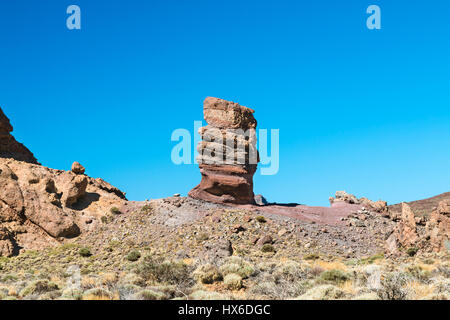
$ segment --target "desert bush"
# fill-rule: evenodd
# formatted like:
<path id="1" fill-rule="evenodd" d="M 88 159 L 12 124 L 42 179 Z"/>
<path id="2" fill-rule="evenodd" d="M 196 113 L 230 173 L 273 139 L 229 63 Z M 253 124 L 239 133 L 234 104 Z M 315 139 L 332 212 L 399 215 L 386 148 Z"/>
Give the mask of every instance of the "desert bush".
<path id="1" fill-rule="evenodd" d="M 311 284 L 307 281 L 288 281 L 284 279 L 275 280 L 273 279 L 268 281 L 261 281 L 256 283 L 250 290 L 251 294 L 261 295 L 277 300 L 281 300 L 294 298 L 305 293 L 307 289 L 311 288 Z"/>
<path id="2" fill-rule="evenodd" d="M 359 260 L 359 264 L 372 264 L 376 261 L 379 260 L 384 259 L 384 254 L 380 253 L 382 254 L 378 254 Z"/>
<path id="3" fill-rule="evenodd" d="M 13 282 L 18 280 L 18 277 L 14 274 L 8 274 L 6 275 L 1 278 L 2 282 Z"/>
<path id="4" fill-rule="evenodd" d="M 321 280 L 333 282 L 339 284 L 344 282 L 350 279 L 350 276 L 346 273 L 340 270 L 333 269 L 333 270 L 324 271 L 320 276 L 320 278 Z"/>
<path id="5" fill-rule="evenodd" d="M 47 280 L 35 280 L 29 284 L 20 292 L 20 296 L 25 297 L 29 295 L 38 295 L 57 290 L 59 289 L 57 285 L 54 283 Z"/>
<path id="6" fill-rule="evenodd" d="M 198 290 L 196 291 L 195 291 L 189 295 L 189 298 L 193 300 L 227 300 L 227 298 L 226 296 L 216 292 L 206 291 L 202 290 Z"/>
<path id="7" fill-rule="evenodd" d="M 381 288 L 376 291 L 381 300 L 406 300 L 409 292 L 405 287 L 408 283 L 411 277 L 404 273 L 394 272 L 387 275 L 381 279 Z"/>
<path id="8" fill-rule="evenodd" d="M 127 256 L 127 260 L 133 262 L 138 261 L 141 257 L 141 255 L 139 251 L 133 250 L 135 251 L 131 251 Z"/>
<path id="9" fill-rule="evenodd" d="M 411 255 L 411 257 L 416 255 L 419 250 L 419 248 L 415 247 L 411 247 L 407 249 L 406 252 L 410 257 Z"/>
<path id="10" fill-rule="evenodd" d="M 209 235 L 206 233 L 201 233 L 197 236 L 197 240 L 200 241 L 207 241 L 209 239 Z"/>
<path id="11" fill-rule="evenodd" d="M 82 298 L 83 293 L 81 290 L 73 288 L 68 288 L 63 290 L 61 297 L 62 300 L 81 300 Z"/>
<path id="12" fill-rule="evenodd" d="M 261 251 L 266 253 L 271 252 L 275 252 L 275 249 L 273 245 L 269 244 L 265 244 L 261 247 Z"/>
<path id="13" fill-rule="evenodd" d="M 263 216 L 258 216 L 254 219 L 260 223 L 264 223 L 267 222 L 266 218 Z"/>
<path id="14" fill-rule="evenodd" d="M 146 290 L 148 289 L 144 290 L 143 290 L 137 293 L 136 296 L 138 300 L 162 300 L 166 299 L 166 297 L 163 293 L 151 290 Z"/>
<path id="15" fill-rule="evenodd" d="M 304 294 L 298 297 L 297 299 L 300 300 L 331 300 L 340 299 L 345 297 L 345 292 L 340 289 L 332 285 L 322 285 L 320 286 L 314 287 L 310 289 Z"/>
<path id="16" fill-rule="evenodd" d="M 150 214 L 153 210 L 153 208 L 149 205 L 145 205 L 141 208 L 141 212 L 144 214 Z"/>
<path id="17" fill-rule="evenodd" d="M 243 284 L 242 282 L 242 278 L 240 275 L 232 273 L 229 274 L 224 277 L 224 283 L 228 289 L 233 290 L 237 290 L 241 289 Z"/>
<path id="18" fill-rule="evenodd" d="M 183 262 L 181 261 L 167 261 L 160 258 L 156 259 L 150 256 L 146 256 L 142 262 L 137 269 L 137 273 L 146 280 L 151 280 L 155 281 L 159 283 L 163 283 L 177 285 L 186 284 L 187 286 L 189 282 L 191 285 L 193 280 L 191 276 L 192 268 Z"/>
<path id="19" fill-rule="evenodd" d="M 118 215 L 122 213 L 117 207 L 112 207 L 110 210 L 111 213 L 115 215 Z"/>
<path id="20" fill-rule="evenodd" d="M 92 288 L 94 289 L 87 290 L 87 291 L 83 293 L 82 298 L 84 300 L 110 300 L 113 298 L 113 294 L 107 290 L 106 290 L 102 288 Z"/>
<path id="21" fill-rule="evenodd" d="M 88 248 L 82 248 L 79 250 L 79 254 L 83 257 L 90 257 L 92 255 L 90 249 Z"/>
<path id="22" fill-rule="evenodd" d="M 194 272 L 193 275 L 194 279 L 200 283 L 207 284 L 211 284 L 215 282 L 220 281 L 223 279 L 222 275 L 219 271 L 217 267 L 210 264 L 205 264 L 207 265 L 202 265 L 197 268 Z"/>
<path id="23" fill-rule="evenodd" d="M 225 264 L 223 264 L 220 268 L 220 272 L 221 272 L 223 276 L 233 273 L 240 275 L 243 279 L 246 279 L 255 274 L 255 268 L 248 262 L 239 257 L 235 256 L 234 256 L 227 259 Z"/>
<path id="24" fill-rule="evenodd" d="M 300 263 L 293 261 L 287 261 L 283 263 L 280 263 L 273 273 L 273 275 L 278 281 L 278 279 L 282 279 L 288 281 L 296 281 L 303 280 L 307 278 L 307 272 L 305 271 Z"/>
<path id="25" fill-rule="evenodd" d="M 309 254 L 308 254 L 303 257 L 304 260 L 310 260 L 315 261 L 313 260 L 317 260 L 321 257 L 317 254 L 313 253 Z"/>
<path id="26" fill-rule="evenodd" d="M 417 265 L 413 265 L 415 266 L 411 266 L 407 267 L 407 272 L 413 277 L 417 279 L 422 282 L 428 282 L 432 275 L 430 271 L 425 270 L 419 266 Z"/>

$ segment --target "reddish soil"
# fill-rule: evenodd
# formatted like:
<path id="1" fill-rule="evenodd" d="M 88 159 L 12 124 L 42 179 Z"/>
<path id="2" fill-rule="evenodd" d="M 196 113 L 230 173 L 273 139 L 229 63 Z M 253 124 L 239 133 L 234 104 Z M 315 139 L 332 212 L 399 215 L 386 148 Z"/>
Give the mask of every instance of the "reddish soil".
<path id="1" fill-rule="evenodd" d="M 236 207 L 242 208 L 263 213 L 286 216 L 292 218 L 302 220 L 302 221 L 313 222 L 320 224 L 335 225 L 343 225 L 346 223 L 342 219 L 359 210 L 364 206 L 344 203 L 337 203 L 330 207 L 317 207 L 295 204 L 270 204 L 265 206 L 249 205 L 237 205 Z"/>

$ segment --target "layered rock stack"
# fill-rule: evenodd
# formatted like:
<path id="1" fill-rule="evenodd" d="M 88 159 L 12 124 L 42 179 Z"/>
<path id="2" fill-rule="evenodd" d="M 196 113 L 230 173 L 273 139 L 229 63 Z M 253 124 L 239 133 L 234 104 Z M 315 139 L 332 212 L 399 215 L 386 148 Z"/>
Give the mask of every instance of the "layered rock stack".
<path id="1" fill-rule="evenodd" d="M 37 161 L 33 154 L 23 145 L 15 140 L 15 138 L 10 134 L 13 130 L 9 120 L 0 108 L 0 158 L 12 158 L 16 160 L 37 164 Z"/>
<path id="2" fill-rule="evenodd" d="M 256 171 L 259 159 L 256 144 L 256 130 L 257 122 L 253 116 L 254 110 L 242 106 L 236 103 L 216 98 L 209 97 L 204 100 L 204 118 L 208 125 L 199 129 L 202 140 L 198 146 L 199 157 L 197 159 L 202 177 L 200 184 L 188 193 L 193 198 L 218 203 L 254 204 L 253 176 Z"/>

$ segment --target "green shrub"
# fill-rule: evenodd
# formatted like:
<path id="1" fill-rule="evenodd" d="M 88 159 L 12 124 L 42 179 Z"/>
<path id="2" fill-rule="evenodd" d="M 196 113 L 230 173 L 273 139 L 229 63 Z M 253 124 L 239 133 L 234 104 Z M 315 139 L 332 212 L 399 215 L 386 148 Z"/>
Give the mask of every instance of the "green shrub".
<path id="1" fill-rule="evenodd" d="M 342 283 L 350 279 L 349 275 L 346 273 L 340 270 L 332 269 L 334 270 L 330 270 L 323 272 L 320 276 L 320 278 L 325 281 L 328 281 L 336 283 Z"/>
<path id="2" fill-rule="evenodd" d="M 257 221 L 261 223 L 263 223 L 267 222 L 264 216 L 257 216 L 256 218 L 256 222 Z"/>
<path id="3" fill-rule="evenodd" d="M 102 288 L 95 288 L 88 290 L 83 293 L 82 298 L 84 300 L 107 300 L 112 299 L 113 296 L 111 292 Z"/>
<path id="4" fill-rule="evenodd" d="M 153 210 L 153 208 L 149 205 L 145 205 L 141 208 L 141 212 L 144 214 L 150 214 Z"/>
<path id="5" fill-rule="evenodd" d="M 261 247 L 261 251 L 266 253 L 271 252 L 275 252 L 275 249 L 273 245 L 269 244 L 265 244 Z"/>
<path id="6" fill-rule="evenodd" d="M 300 263 L 293 261 L 285 261 L 287 262 L 280 263 L 277 268 L 274 272 L 273 274 L 275 278 L 279 281 L 281 279 L 292 282 L 295 281 L 303 280 L 307 278 L 307 274 Z"/>
<path id="7" fill-rule="evenodd" d="M 89 248 L 82 248 L 79 250 L 79 254 L 83 257 L 90 257 L 92 255 Z"/>
<path id="8" fill-rule="evenodd" d="M 109 223 L 108 222 L 108 220 L 107 216 L 102 216 L 101 218 L 101 222 L 105 224 Z"/>
<path id="9" fill-rule="evenodd" d="M 137 294 L 137 298 L 140 300 L 162 300 L 166 299 L 166 297 L 163 293 L 152 290 L 143 290 L 138 293 Z"/>
<path id="10" fill-rule="evenodd" d="M 131 251 L 127 256 L 127 260 L 133 262 L 138 261 L 141 257 L 141 255 L 139 251 L 133 250 L 135 251 Z"/>
<path id="11" fill-rule="evenodd" d="M 110 212 L 115 215 L 118 215 L 122 213 L 117 207 L 114 207 L 110 209 Z"/>
<path id="12" fill-rule="evenodd" d="M 198 235 L 197 238 L 198 241 L 207 241 L 209 239 L 209 235 L 206 233 L 202 233 Z"/>
<path id="13" fill-rule="evenodd" d="M 41 294 L 57 290 L 59 289 L 57 285 L 54 283 L 47 280 L 36 280 L 27 285 L 20 293 L 20 296 L 25 297 L 29 295 L 36 294 L 38 295 Z"/>
<path id="14" fill-rule="evenodd" d="M 413 277 L 423 282 L 425 282 L 429 280 L 431 278 L 432 274 L 430 271 L 425 270 L 419 266 L 409 266 L 407 269 L 408 273 L 412 275 L 412 277 Z"/>
<path id="15" fill-rule="evenodd" d="M 3 276 L 2 280 L 3 282 L 16 281 L 18 280 L 18 277 L 16 275 L 12 274 L 8 274 L 4 276 Z"/>
<path id="16" fill-rule="evenodd" d="M 313 253 L 312 254 L 308 254 L 304 256 L 304 260 L 317 260 L 321 257 L 317 254 Z"/>
<path id="17" fill-rule="evenodd" d="M 412 257 L 413 256 L 415 256 L 419 250 L 419 248 L 415 247 L 410 247 L 412 248 L 408 248 L 406 251 L 407 254 Z"/>
<path id="18" fill-rule="evenodd" d="M 224 279 L 224 283 L 228 289 L 233 290 L 238 290 L 242 288 L 242 278 L 241 276 L 237 274 L 232 273 L 227 275 L 226 275 Z"/>
<path id="19" fill-rule="evenodd" d="M 387 275 L 381 279 L 381 288 L 376 291 L 380 299 L 385 300 L 406 300 L 409 292 L 406 286 L 410 278 L 407 274 L 395 272 L 396 273 L 391 273 Z"/>
<path id="20" fill-rule="evenodd" d="M 192 292 L 189 297 L 190 299 L 195 300 L 225 300 L 228 298 L 227 297 L 219 293 L 215 292 L 199 290 Z"/>
<path id="21" fill-rule="evenodd" d="M 365 258 L 364 258 L 359 261 L 360 264 L 372 264 L 377 260 L 384 259 L 384 254 L 380 253 L 382 254 L 378 254 Z"/>
<path id="22" fill-rule="evenodd" d="M 304 294 L 297 298 L 299 300 L 333 300 L 340 299 L 344 297 L 345 297 L 345 292 L 343 291 L 339 288 L 332 285 L 319 285 L 321 286 L 317 286 L 310 289 Z"/>
<path id="23" fill-rule="evenodd" d="M 181 283 L 185 283 L 190 280 L 192 280 L 191 273 L 191 268 L 182 261 L 166 261 L 160 258 L 159 259 L 155 259 L 150 256 L 146 256 L 137 269 L 137 273 L 146 280 L 152 280 L 161 283 L 173 284 L 176 285 Z"/>
<path id="24" fill-rule="evenodd" d="M 200 266 L 194 271 L 193 275 L 194 279 L 199 282 L 203 284 L 211 284 L 215 282 L 220 281 L 223 279 L 222 275 L 217 268 L 217 267 L 210 264 Z"/>
<path id="25" fill-rule="evenodd" d="M 234 256 L 227 259 L 225 264 L 223 264 L 220 268 L 220 272 L 225 276 L 229 274 L 234 273 L 239 275 L 244 279 L 245 279 L 251 276 L 255 273 L 255 268 L 248 262 L 239 257 L 235 256 Z"/>

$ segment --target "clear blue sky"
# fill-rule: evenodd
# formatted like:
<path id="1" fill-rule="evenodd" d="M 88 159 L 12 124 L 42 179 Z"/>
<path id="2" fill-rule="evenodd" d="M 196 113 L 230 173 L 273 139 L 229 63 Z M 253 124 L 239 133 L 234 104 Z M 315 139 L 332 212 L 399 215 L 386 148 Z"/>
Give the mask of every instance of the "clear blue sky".
<path id="1" fill-rule="evenodd" d="M 173 165 L 170 158 L 172 130 L 179 128 L 192 128 L 194 120 L 202 120 L 202 101 L 207 96 L 225 98 L 255 109 L 260 128 L 280 129 L 280 172 L 273 176 L 255 175 L 255 192 L 264 194 L 271 201 L 328 205 L 328 198 L 338 189 L 375 199 L 383 198 L 390 203 L 419 199 L 450 190 L 450 1 L 377 0 L 331 1 L 239 0 L 217 1 L 147 1 L 50 0 L 46 1 L 0 1 L 0 106 L 12 120 L 16 138 L 30 148 L 42 164 L 53 168 L 68 169 L 74 160 L 82 162 L 90 176 L 101 177 L 127 192 L 129 199 L 139 200 L 169 196 L 175 193 L 185 194 L 201 180 L 197 165 Z M 80 5 L 82 14 L 82 30 L 71 31 L 66 28 L 66 7 L 72 4 Z M 373 3 L 382 9 L 382 30 L 366 29 L 366 8 Z"/>

